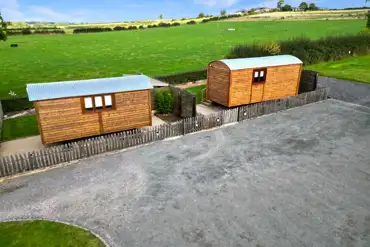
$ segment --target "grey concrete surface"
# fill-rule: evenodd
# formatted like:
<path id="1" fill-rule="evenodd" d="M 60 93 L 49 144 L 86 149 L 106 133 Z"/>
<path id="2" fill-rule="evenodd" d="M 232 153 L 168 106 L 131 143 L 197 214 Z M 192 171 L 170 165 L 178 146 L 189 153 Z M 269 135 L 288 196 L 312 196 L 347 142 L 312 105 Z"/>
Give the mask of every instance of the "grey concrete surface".
<path id="1" fill-rule="evenodd" d="M 187 247 L 262 246 L 286 247 L 295 246 L 370 246 L 370 109 L 334 100 L 328 100 L 211 131 L 202 132 L 173 140 L 169 140 L 122 152 L 83 160 L 67 166 L 28 176 L 19 177 L 2 183 L 0 189 L 0 220 L 38 217 L 65 221 L 86 227 L 96 232 L 113 246 Z"/>
<path id="2" fill-rule="evenodd" d="M 329 87 L 330 89 L 329 96 L 332 98 L 341 100 L 365 106 L 370 107 L 370 84 L 355 82 L 326 77 L 318 76 L 318 86 L 323 87 Z"/>

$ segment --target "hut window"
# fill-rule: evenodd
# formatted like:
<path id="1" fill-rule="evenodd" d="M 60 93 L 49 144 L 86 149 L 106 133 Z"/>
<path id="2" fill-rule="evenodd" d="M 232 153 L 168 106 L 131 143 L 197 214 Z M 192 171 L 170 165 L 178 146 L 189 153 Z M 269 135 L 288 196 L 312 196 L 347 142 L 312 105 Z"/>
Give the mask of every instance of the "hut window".
<path id="1" fill-rule="evenodd" d="M 83 99 L 83 105 L 82 107 L 84 112 L 97 111 L 104 110 L 104 109 L 108 110 L 113 108 L 114 104 L 114 99 L 113 95 L 95 95 L 97 96 L 85 97 Z"/>
<path id="2" fill-rule="evenodd" d="M 90 97 L 85 97 L 84 100 L 85 110 L 88 111 L 92 111 L 93 109 L 93 105 L 92 98 Z"/>
<path id="3" fill-rule="evenodd" d="M 103 107 L 102 96 L 96 96 L 94 97 L 95 105 L 95 109 L 98 110 L 103 109 Z"/>
<path id="4" fill-rule="evenodd" d="M 105 95 L 104 98 L 105 108 L 111 108 L 113 107 L 112 102 L 112 96 L 110 95 Z"/>
<path id="5" fill-rule="evenodd" d="M 257 69 L 253 71 L 253 81 L 254 83 L 258 83 L 265 82 L 266 80 L 266 75 L 267 69 Z"/>

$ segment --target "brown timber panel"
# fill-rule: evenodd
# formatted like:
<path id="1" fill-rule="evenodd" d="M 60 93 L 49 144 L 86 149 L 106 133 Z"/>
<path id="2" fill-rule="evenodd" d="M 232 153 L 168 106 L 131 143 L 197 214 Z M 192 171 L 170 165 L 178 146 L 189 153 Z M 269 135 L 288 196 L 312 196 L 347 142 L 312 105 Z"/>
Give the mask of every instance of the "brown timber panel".
<path id="1" fill-rule="evenodd" d="M 109 111 L 104 111 L 100 114 L 102 114 L 103 129 L 105 133 L 109 133 L 129 129 L 142 127 L 151 125 L 151 116 L 149 100 L 149 95 L 148 90 L 141 90 L 143 91 L 124 92 L 115 94 L 116 104 L 116 109 Z"/>
<path id="2" fill-rule="evenodd" d="M 299 81 L 300 71 L 301 65 L 291 65 L 276 67 L 272 67 L 268 68 L 267 72 L 267 76 L 264 89 L 263 97 L 263 101 L 277 99 L 297 95 L 297 88 Z"/>
<path id="3" fill-rule="evenodd" d="M 252 83 L 252 88 L 251 99 L 250 103 L 254 103 L 263 101 L 264 87 L 264 83 Z"/>
<path id="4" fill-rule="evenodd" d="M 251 90 L 252 76 L 253 70 L 238 70 L 230 72 L 232 73 L 232 79 L 230 95 L 230 106 L 236 106 L 240 105 L 249 104 L 250 102 Z"/>
<path id="5" fill-rule="evenodd" d="M 224 63 L 217 61 L 211 63 L 208 67 L 207 83 L 208 83 L 207 87 L 208 93 L 207 98 L 211 101 L 227 106 L 228 104 L 228 97 L 230 77 L 230 70 Z"/>
<path id="6" fill-rule="evenodd" d="M 100 134 L 98 115 L 93 113 L 86 114 L 82 114 L 80 97 L 70 98 L 58 99 L 35 102 L 35 107 L 38 106 L 38 117 L 42 135 L 45 144 L 50 143 L 81 138 L 84 137 Z"/>

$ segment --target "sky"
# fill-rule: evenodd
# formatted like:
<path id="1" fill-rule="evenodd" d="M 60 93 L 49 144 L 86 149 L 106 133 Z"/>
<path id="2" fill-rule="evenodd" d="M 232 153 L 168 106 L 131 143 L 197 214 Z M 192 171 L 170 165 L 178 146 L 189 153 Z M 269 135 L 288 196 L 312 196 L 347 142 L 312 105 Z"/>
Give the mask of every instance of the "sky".
<path id="1" fill-rule="evenodd" d="M 180 18 L 185 17 L 195 17 L 201 12 L 208 14 L 218 14 L 223 8 L 229 13 L 242 9 L 257 7 L 276 7 L 277 0 L 179 0 L 175 1 L 167 0 L 99 0 L 56 0 L 52 1 L 48 0 L 0 0 L 0 11 L 6 21 L 42 21 L 65 22 L 113 22 L 156 19 L 162 14 L 164 19 Z M 314 2 L 318 7 L 333 8 L 337 8 L 366 6 L 370 6 L 370 1 L 366 5 L 364 0 L 315 0 L 307 2 Z M 290 4 L 294 7 L 299 5 L 302 0 L 285 0 L 285 3 Z"/>

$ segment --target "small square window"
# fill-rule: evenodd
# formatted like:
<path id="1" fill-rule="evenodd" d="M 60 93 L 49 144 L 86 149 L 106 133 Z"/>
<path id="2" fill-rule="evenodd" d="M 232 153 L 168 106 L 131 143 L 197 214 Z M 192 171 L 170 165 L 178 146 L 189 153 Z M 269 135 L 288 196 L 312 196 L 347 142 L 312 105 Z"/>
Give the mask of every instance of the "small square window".
<path id="1" fill-rule="evenodd" d="M 85 110 L 88 111 L 92 111 L 93 109 L 93 102 L 91 97 L 85 97 L 84 100 Z"/>
<path id="2" fill-rule="evenodd" d="M 105 95 L 104 98 L 105 108 L 111 108 L 113 107 L 112 102 L 112 96 L 110 95 Z"/>
<path id="3" fill-rule="evenodd" d="M 94 97 L 95 105 L 95 109 L 100 110 L 98 109 L 103 109 L 103 105 L 102 98 L 101 96 L 96 96 Z"/>

